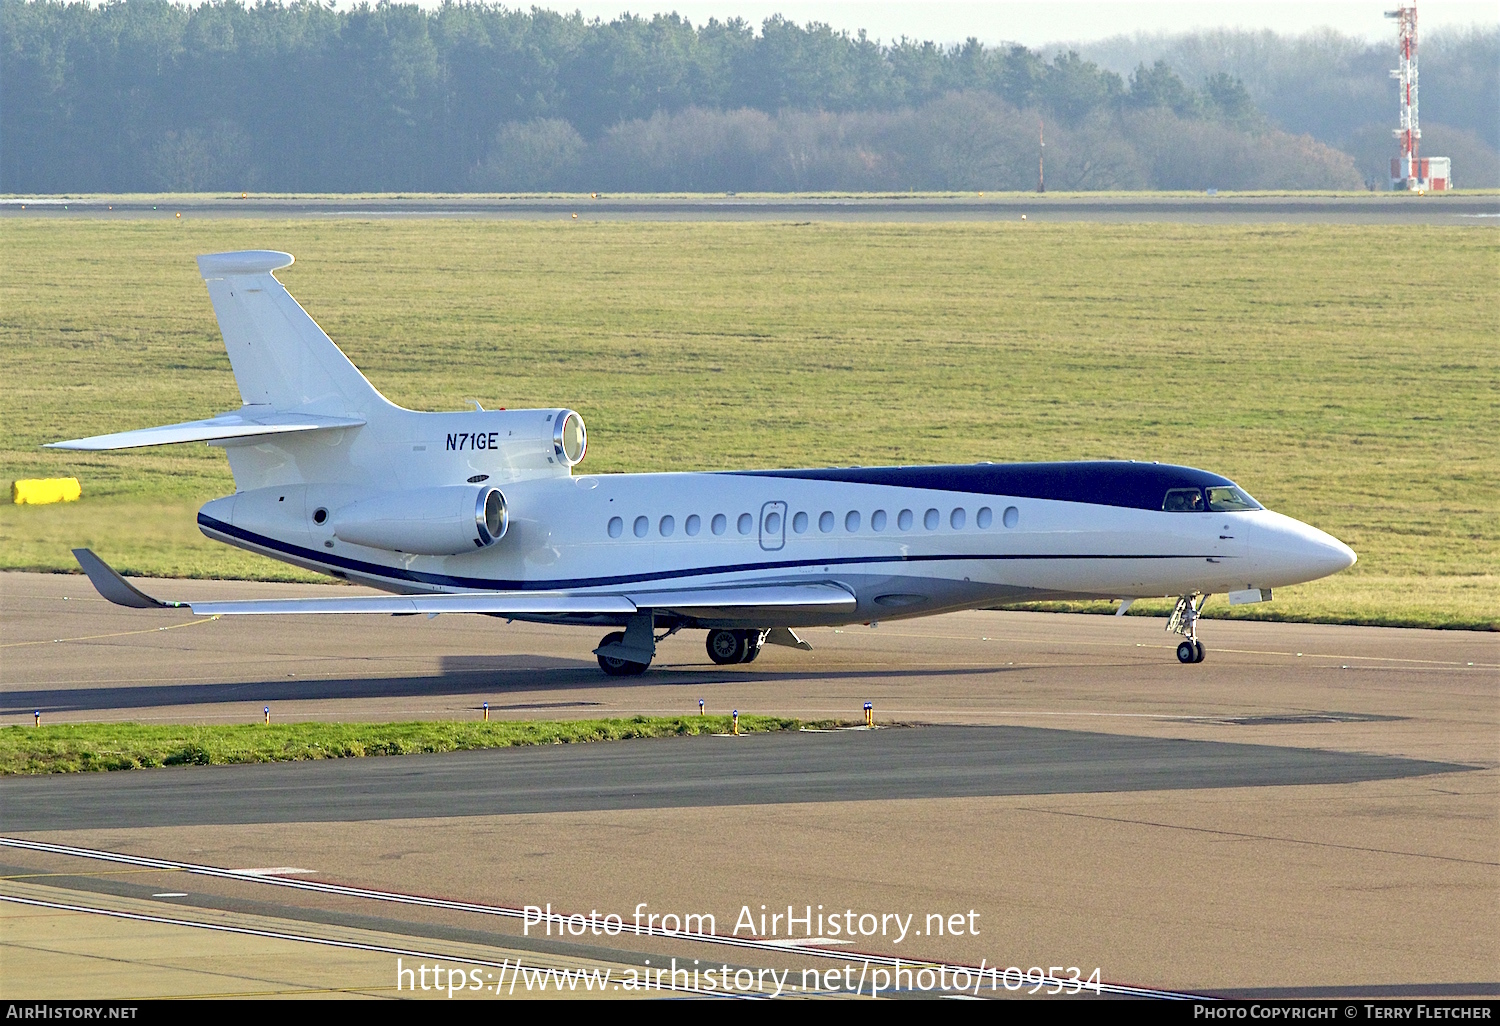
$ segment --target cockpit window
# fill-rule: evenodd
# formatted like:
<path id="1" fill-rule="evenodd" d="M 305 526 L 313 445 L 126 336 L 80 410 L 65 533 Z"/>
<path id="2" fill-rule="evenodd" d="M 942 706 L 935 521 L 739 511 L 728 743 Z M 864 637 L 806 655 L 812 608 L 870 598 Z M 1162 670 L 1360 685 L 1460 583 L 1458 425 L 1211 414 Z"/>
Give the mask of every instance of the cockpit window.
<path id="1" fill-rule="evenodd" d="M 1216 512 L 1250 510 L 1258 510 L 1264 508 L 1239 487 L 1231 485 L 1222 487 L 1207 487 L 1208 509 Z"/>
<path id="2" fill-rule="evenodd" d="M 1196 488 L 1180 488 L 1167 491 L 1162 506 L 1163 511 L 1176 512 L 1201 512 L 1205 509 L 1202 491 Z"/>

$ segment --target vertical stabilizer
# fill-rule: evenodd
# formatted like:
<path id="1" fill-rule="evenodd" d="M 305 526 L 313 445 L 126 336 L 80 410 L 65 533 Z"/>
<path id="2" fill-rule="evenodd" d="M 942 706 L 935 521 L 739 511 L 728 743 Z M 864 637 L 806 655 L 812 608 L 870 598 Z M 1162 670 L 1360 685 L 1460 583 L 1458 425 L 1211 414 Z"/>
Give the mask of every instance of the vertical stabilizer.
<path id="1" fill-rule="evenodd" d="M 273 251 L 243 251 L 198 256 L 197 261 L 208 290 L 244 404 L 330 415 L 367 414 L 388 403 L 276 279 L 271 272 L 293 264 L 291 254 Z"/>

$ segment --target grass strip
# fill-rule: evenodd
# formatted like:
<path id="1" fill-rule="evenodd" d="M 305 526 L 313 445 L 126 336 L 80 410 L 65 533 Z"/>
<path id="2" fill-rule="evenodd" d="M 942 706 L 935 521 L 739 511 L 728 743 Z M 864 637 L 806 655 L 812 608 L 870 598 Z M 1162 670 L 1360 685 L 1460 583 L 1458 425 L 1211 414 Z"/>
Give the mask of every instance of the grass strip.
<path id="1" fill-rule="evenodd" d="M 586 417 L 591 439 L 584 474 L 789 466 L 1113 458 L 1186 463 L 1230 476 L 1267 506 L 1332 533 L 1360 553 L 1356 567 L 1225 615 L 1416 626 L 1483 627 L 1500 621 L 1500 351 L 1495 340 L 1500 233 L 1490 228 L 1272 224 L 1111 224 L 1076 222 L 730 223 L 196 217 L 185 209 L 181 221 L 12 219 L 6 222 L 6 273 L 0 280 L 0 479 L 75 476 L 83 483 L 82 502 L 36 507 L 0 503 L 0 570 L 77 571 L 69 549 L 86 544 L 128 575 L 314 581 L 314 574 L 208 540 L 195 527 L 198 505 L 235 491 L 223 448 L 199 445 L 96 454 L 41 448 L 47 441 L 204 417 L 242 402 L 193 255 L 274 245 L 298 256 L 281 278 L 381 391 L 411 409 L 568 405 Z"/>
<path id="2" fill-rule="evenodd" d="M 731 731 L 731 717 L 710 715 L 552 721 L 428 721 L 385 723 L 327 723 L 206 725 L 78 724 L 34 727 L 10 726 L 0 728 L 0 776 L 124 770 L 177 765 L 224 765 L 431 753 L 534 745 L 571 744 L 625 739 L 724 733 Z M 834 726 L 834 722 L 809 722 L 787 717 L 740 715 L 740 732 L 770 732 Z"/>

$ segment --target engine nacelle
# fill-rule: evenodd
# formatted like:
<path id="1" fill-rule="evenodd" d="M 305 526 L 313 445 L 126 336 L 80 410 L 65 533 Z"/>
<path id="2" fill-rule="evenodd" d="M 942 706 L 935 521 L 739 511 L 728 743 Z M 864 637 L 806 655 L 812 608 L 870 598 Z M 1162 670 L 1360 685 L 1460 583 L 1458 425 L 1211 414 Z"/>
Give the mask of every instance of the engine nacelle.
<path id="1" fill-rule="evenodd" d="M 383 493 L 338 509 L 329 518 L 335 537 L 345 542 L 398 552 L 429 555 L 454 555 L 485 548 L 503 537 L 508 527 L 508 510 L 504 495 L 495 487 L 463 485 Z"/>

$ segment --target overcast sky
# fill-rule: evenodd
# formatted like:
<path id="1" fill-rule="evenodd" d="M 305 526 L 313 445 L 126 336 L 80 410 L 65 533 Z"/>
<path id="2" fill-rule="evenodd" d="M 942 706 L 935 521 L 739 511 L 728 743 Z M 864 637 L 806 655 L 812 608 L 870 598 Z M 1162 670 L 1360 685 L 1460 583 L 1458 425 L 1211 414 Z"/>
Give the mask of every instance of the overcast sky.
<path id="1" fill-rule="evenodd" d="M 1268 28 L 1284 34 L 1298 34 L 1324 25 L 1353 36 L 1382 40 L 1394 35 L 1392 24 L 1382 13 L 1397 6 L 1395 0 L 1308 2 L 1221 0 L 1026 0 L 785 0 L 776 3 L 763 0 L 573 0 L 569 2 L 521 0 L 509 6 L 535 6 L 610 20 L 624 11 L 640 14 L 675 11 L 697 25 L 713 17 L 723 20 L 738 16 L 757 26 L 766 18 L 778 13 L 800 24 L 815 20 L 851 32 L 864 28 L 871 37 L 889 42 L 902 36 L 948 43 L 974 36 L 987 43 L 1018 42 L 1033 47 L 1059 42 L 1085 42 L 1122 34 L 1176 32 L 1218 27 Z M 1500 23 L 1500 7 L 1491 0 L 1426 0 L 1418 6 L 1420 29 Z M 424 7 L 436 6 L 436 0 L 419 0 Z M 339 0 L 340 8 L 348 8 L 351 0 Z"/>

